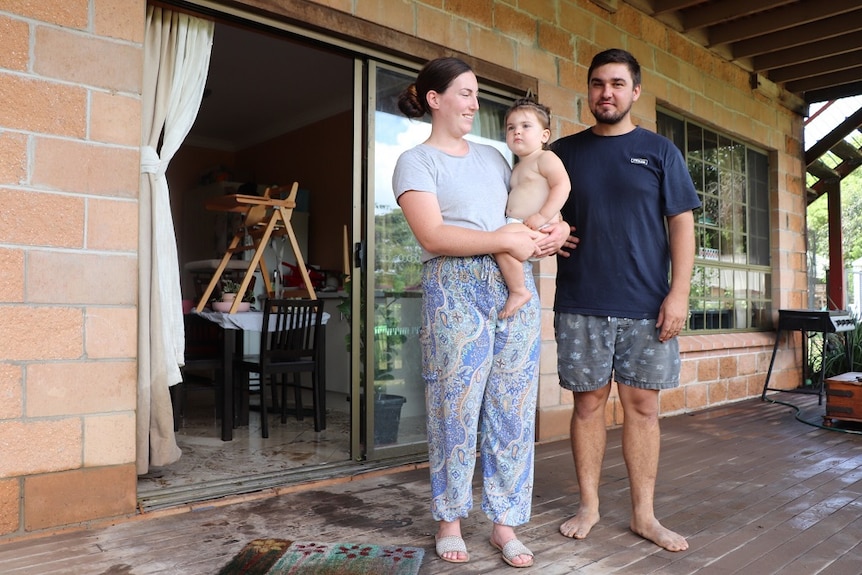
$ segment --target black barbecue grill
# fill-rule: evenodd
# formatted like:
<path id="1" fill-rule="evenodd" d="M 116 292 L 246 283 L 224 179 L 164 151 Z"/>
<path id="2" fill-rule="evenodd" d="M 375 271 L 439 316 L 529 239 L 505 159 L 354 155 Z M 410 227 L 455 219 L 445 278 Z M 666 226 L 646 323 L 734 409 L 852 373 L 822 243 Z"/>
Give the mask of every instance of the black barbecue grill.
<path id="1" fill-rule="evenodd" d="M 779 391 L 795 393 L 817 394 L 819 402 L 822 405 L 823 393 L 823 386 L 826 362 L 826 334 L 851 331 L 855 328 L 856 322 L 850 311 L 840 310 L 824 310 L 802 309 L 800 310 L 779 310 L 779 318 L 775 342 L 772 356 L 760 399 L 765 400 L 767 391 Z M 782 331 L 802 331 L 802 381 L 799 387 L 794 389 L 780 389 L 768 387 Z M 809 368 L 808 355 L 808 344 L 809 334 L 820 333 L 823 339 L 821 364 L 818 374 L 806 374 Z M 850 355 L 850 364 L 852 367 L 852 355 Z M 852 350 L 848 350 L 848 354 L 852 354 Z"/>

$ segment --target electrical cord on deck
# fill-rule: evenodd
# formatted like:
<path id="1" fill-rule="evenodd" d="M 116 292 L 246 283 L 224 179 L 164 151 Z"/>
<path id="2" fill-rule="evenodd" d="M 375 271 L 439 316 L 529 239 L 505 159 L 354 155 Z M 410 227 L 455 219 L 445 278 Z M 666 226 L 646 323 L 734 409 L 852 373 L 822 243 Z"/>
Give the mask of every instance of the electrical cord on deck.
<path id="1" fill-rule="evenodd" d="M 862 435 L 862 430 L 856 430 L 839 428 L 827 426 L 820 424 L 811 422 L 801 418 L 801 408 L 795 405 L 785 402 L 768 398 L 763 398 L 763 400 L 771 403 L 778 404 L 793 408 L 795 411 L 795 419 L 805 424 L 825 430 L 857 435 Z"/>

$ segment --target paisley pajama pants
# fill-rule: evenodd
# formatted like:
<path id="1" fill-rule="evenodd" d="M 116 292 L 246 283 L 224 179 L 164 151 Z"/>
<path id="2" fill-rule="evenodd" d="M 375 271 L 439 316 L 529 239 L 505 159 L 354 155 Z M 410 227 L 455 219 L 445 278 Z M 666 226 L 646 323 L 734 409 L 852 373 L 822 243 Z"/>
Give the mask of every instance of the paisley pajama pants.
<path id="1" fill-rule="evenodd" d="M 423 321 L 420 333 L 423 376 L 426 386 L 427 424 L 432 497 L 431 511 L 435 520 L 451 521 L 466 517 L 473 504 L 472 485 L 479 435 L 483 486 L 481 507 L 494 523 L 513 526 L 525 524 L 530 518 L 534 462 L 534 428 L 538 381 L 540 332 L 540 306 L 529 263 L 524 266 L 528 288 L 534 297 L 512 317 L 500 321 L 497 316 L 507 300 L 508 292 L 493 256 L 436 257 L 423 265 Z"/>

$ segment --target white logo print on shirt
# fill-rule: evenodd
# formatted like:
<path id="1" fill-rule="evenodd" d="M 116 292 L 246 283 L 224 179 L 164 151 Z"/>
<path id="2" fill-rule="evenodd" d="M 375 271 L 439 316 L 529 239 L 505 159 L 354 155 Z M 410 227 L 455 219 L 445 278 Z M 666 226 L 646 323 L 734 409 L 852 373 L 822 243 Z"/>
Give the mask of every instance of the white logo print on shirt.
<path id="1" fill-rule="evenodd" d="M 648 165 L 648 160 L 644 158 L 630 158 L 630 163 L 644 165 L 644 166 Z"/>

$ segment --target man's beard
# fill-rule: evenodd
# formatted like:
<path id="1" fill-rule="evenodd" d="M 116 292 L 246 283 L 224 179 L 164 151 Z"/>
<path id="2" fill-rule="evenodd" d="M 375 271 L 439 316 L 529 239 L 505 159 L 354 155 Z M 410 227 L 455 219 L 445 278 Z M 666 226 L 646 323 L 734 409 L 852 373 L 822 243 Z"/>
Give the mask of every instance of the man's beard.
<path id="1" fill-rule="evenodd" d="M 609 125 L 614 125 L 618 123 L 628 114 L 631 109 L 631 104 L 626 110 L 613 111 L 617 109 L 603 111 L 599 111 L 597 106 L 593 109 L 591 111 L 597 123 Z"/>

